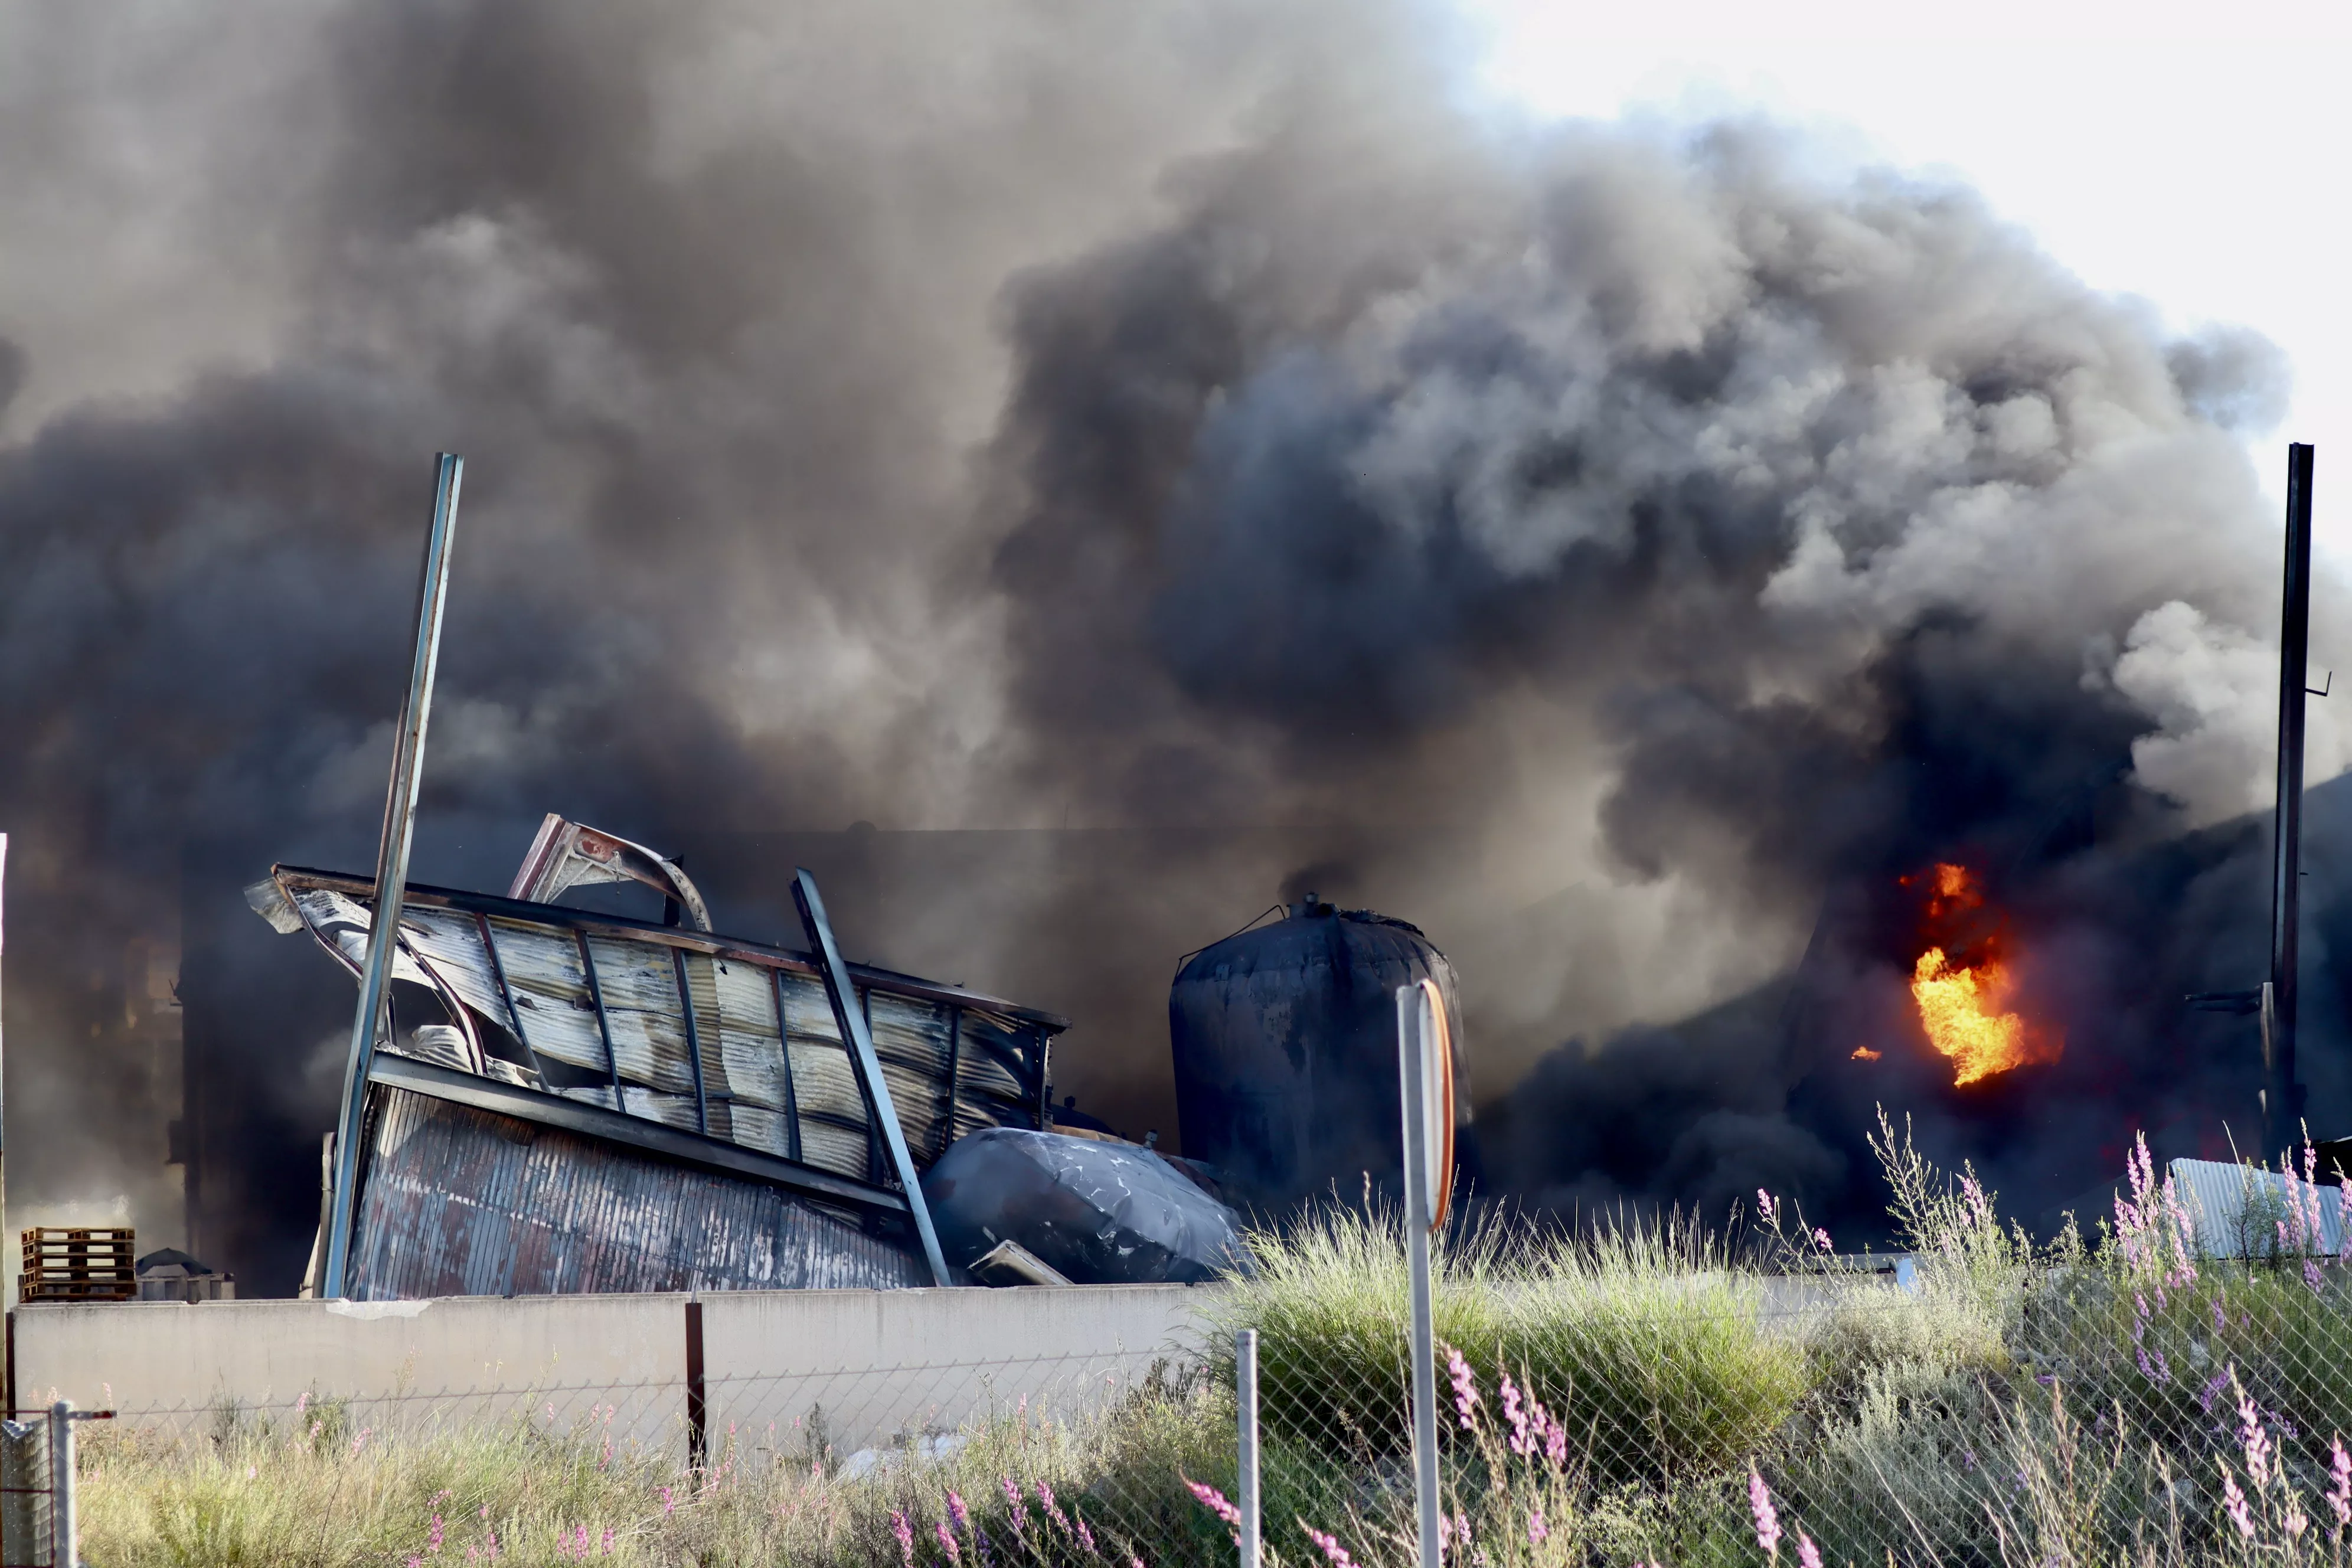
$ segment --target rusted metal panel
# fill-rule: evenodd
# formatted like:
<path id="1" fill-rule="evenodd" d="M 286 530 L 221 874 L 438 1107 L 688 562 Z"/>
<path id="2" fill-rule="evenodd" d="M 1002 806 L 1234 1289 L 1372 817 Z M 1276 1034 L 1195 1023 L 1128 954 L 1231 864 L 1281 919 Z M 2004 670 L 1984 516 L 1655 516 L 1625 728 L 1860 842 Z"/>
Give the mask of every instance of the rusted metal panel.
<path id="1" fill-rule="evenodd" d="M 396 1031 L 386 1049 L 467 1075 L 434 1090 L 473 1111 L 556 1130 L 585 1147 L 614 1143 L 691 1164 L 712 1145 L 741 1150 L 860 1195 L 848 1201 L 886 1226 L 908 1179 L 896 1166 L 928 1167 L 959 1135 L 985 1127 L 1045 1127 L 1048 1041 L 1066 1021 L 995 997 L 867 966 L 842 965 L 874 1053 L 871 1076 L 861 1079 L 819 968 L 804 954 L 695 931 L 562 907 L 413 885 L 404 894 L 394 973 L 434 992 L 450 1019 Z M 280 866 L 247 896 L 277 930 L 306 930 L 355 973 L 371 935 L 374 887 L 366 879 Z M 424 1180 L 390 1212 L 400 1227 L 430 1207 L 444 1228 L 463 1219 L 434 1267 L 447 1274 L 509 1221 L 475 1213 L 471 1166 Z M 565 1105 L 616 1113 L 595 1126 L 565 1118 Z M 874 1120 L 877 1088 L 895 1110 L 893 1136 Z M 668 1289 L 669 1285 L 554 1284 L 531 1289 Z M 525 1262 L 547 1249 L 537 1241 L 508 1247 Z M 507 1289 L 476 1271 L 466 1289 Z M 661 1138 L 631 1137 L 632 1123 L 660 1128 Z M 783 1179 L 786 1202 L 812 1189 Z M 636 1224 L 609 1213 L 596 1223 Z M 705 1170 L 739 1169 L 702 1158 Z"/>
<path id="2" fill-rule="evenodd" d="M 378 1082 L 372 1089 L 370 1161 L 362 1194 L 351 1295 L 364 1300 L 445 1296 L 747 1289 L 896 1288 L 930 1283 L 923 1259 L 891 1238 L 875 1236 L 772 1184 L 674 1163 L 634 1149 Z"/>

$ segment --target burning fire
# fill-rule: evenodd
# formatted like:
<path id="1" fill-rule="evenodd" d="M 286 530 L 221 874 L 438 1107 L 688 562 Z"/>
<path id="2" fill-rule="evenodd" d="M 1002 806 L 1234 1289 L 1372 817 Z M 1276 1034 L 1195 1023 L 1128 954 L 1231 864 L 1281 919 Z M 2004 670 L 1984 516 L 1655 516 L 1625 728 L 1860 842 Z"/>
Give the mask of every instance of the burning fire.
<path id="1" fill-rule="evenodd" d="M 1955 1086 L 1964 1086 L 2018 1067 L 2056 1062 L 2063 1049 L 2063 1038 L 2030 1026 L 2019 1012 L 2005 1010 L 2014 984 L 2001 952 L 2005 932 L 2002 921 L 1986 911 L 1983 896 L 1971 874 L 1961 865 L 1945 863 L 1935 866 L 1926 901 L 1926 927 L 1934 942 L 1916 958 L 1911 987 L 1924 1029 L 1935 1048 L 1953 1063 Z"/>

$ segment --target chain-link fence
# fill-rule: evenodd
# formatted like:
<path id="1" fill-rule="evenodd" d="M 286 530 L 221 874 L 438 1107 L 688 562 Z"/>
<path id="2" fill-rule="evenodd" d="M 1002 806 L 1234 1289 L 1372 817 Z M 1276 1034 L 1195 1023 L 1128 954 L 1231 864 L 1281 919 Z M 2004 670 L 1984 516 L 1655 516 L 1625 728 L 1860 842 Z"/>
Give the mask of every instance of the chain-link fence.
<path id="1" fill-rule="evenodd" d="M 1843 1258 L 1766 1208 L 1765 1244 L 1737 1250 L 1665 1230 L 1559 1239 L 1541 1249 L 1458 1237 L 1442 1252 L 1435 1300 L 1443 1536 L 1448 1556 L 1486 1568 L 1518 1563 L 2137 1564 L 2341 1562 L 2352 1487 L 2352 1272 L 2308 1185 L 2288 1184 L 2267 1246 L 2215 1247 L 2153 1177 L 2140 1181 L 2100 1245 L 2036 1245 L 2000 1228 L 1972 1183 L 1923 1194 L 1903 1273 Z M 1200 1332 L 1166 1352 L 959 1359 L 951 1344 L 882 1364 L 519 1389 L 316 1391 L 142 1410 L 83 1435 L 84 1553 L 91 1563 L 435 1563 L 443 1559 L 1007 1568 L 1013 1563 L 1231 1565 L 1253 1492 L 1272 1563 L 1404 1564 L 1417 1552 L 1402 1270 L 1394 1226 L 1361 1216 L 1260 1241 L 1255 1275 L 1202 1297 Z M 1236 1331 L 1255 1331 L 1256 1487 L 1241 1475 Z"/>

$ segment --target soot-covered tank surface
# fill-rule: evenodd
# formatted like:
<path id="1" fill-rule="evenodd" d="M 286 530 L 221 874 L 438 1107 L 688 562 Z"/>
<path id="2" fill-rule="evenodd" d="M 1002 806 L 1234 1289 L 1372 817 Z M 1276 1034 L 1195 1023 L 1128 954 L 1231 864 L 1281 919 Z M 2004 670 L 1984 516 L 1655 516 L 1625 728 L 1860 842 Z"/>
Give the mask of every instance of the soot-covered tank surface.
<path id="1" fill-rule="evenodd" d="M 1240 1266 L 1243 1256 L 1234 1213 L 1159 1156 L 1141 1147 L 1015 1129 L 987 1129 L 960 1139 L 921 1179 L 942 1249 L 950 1264 L 963 1269 L 1003 1240 L 1017 1243 L 1075 1283 L 1193 1283 L 1212 1279 Z"/>
<path id="2" fill-rule="evenodd" d="M 1466 1121 L 1468 1097 L 1455 976 L 1446 958 L 1415 926 L 1366 910 L 1340 910 L 1308 895 L 1279 921 L 1229 937 L 1192 956 L 1175 977 L 1169 1005 L 1182 1152 L 1214 1167 L 1228 1195 L 1247 1206 L 1277 1207 L 1320 1196 L 1356 1197 L 1368 1176 L 1382 1190 L 1394 1188 L 1402 1153 L 1394 994 L 1399 986 L 1432 978 L 1444 996 L 1452 1040 L 1458 1121 Z M 1465 1175 L 1476 1175 L 1472 1141 L 1457 1134 Z"/>

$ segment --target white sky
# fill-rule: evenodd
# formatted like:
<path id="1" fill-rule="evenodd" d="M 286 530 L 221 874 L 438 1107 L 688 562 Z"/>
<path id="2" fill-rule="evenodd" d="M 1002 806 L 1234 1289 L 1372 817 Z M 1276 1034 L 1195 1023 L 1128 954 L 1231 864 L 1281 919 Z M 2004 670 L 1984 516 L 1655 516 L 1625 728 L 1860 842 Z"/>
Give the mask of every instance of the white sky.
<path id="1" fill-rule="evenodd" d="M 2286 350 L 2296 372 L 2293 408 L 2279 430 L 2254 439 L 2258 467 L 2274 495 L 2282 489 L 2287 440 L 2316 443 L 2315 535 L 2340 568 L 2352 568 L 2352 5 L 2288 0 L 2220 0 L 2194 9 L 2165 0 L 1990 0 L 1930 7 L 1851 0 L 1651 0 L 1604 7 L 1542 0 L 1460 0 L 1488 37 L 1486 79 L 1497 93 L 1545 116 L 1613 118 L 1628 110 L 1691 118 L 1755 108 L 1821 130 L 1853 159 L 1960 176 L 2096 289 L 2144 297 L 2177 329 L 2221 320 L 2256 327 Z"/>

